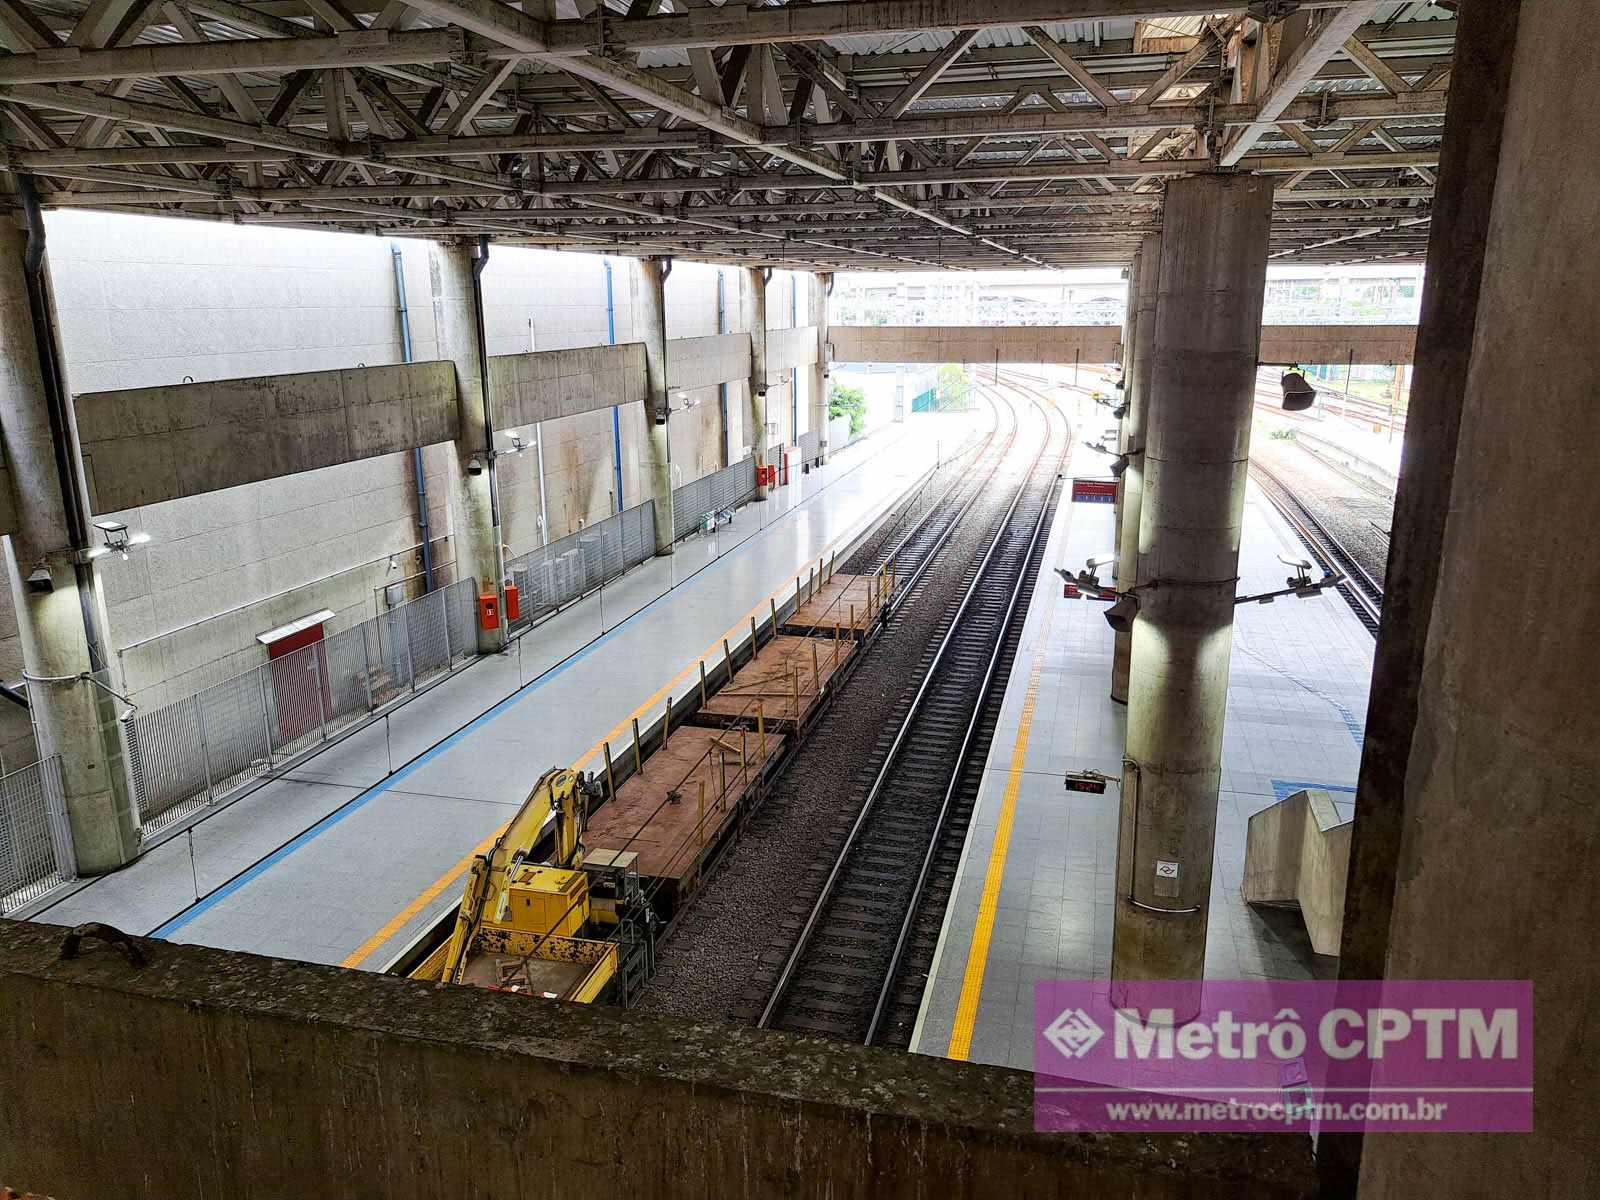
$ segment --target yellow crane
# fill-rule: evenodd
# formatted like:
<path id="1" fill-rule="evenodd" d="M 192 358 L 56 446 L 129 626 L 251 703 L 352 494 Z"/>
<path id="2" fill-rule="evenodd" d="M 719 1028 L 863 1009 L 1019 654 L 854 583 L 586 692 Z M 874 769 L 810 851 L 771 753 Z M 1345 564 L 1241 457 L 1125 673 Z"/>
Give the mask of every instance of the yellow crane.
<path id="1" fill-rule="evenodd" d="M 639 903 L 636 874 L 631 873 L 632 856 L 601 851 L 586 863 L 581 838 L 589 802 L 600 797 L 599 786 L 567 767 L 545 771 L 489 852 L 473 859 L 450 938 L 414 971 L 412 977 L 589 1003 L 601 999 L 620 972 L 620 953 L 628 947 L 618 928 Z M 549 817 L 554 816 L 553 852 L 541 862 L 536 856 Z"/>

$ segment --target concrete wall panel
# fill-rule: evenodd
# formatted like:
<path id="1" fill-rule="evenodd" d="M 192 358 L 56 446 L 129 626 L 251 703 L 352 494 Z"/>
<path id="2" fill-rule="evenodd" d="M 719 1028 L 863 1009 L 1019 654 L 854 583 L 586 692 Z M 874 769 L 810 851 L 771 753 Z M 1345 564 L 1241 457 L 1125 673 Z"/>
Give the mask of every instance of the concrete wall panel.
<path id="1" fill-rule="evenodd" d="M 450 363 L 433 362 L 252 378 L 79 395 L 74 399 L 93 505 L 101 512 L 157 503 L 453 439 L 456 431 L 455 380 Z"/>
<path id="2" fill-rule="evenodd" d="M 1416 326 L 1283 326 L 1269 325 L 1263 327 L 1260 354 L 1261 361 L 1269 363 L 1317 363 L 1340 364 L 1352 361 L 1357 364 L 1412 364 L 1415 360 Z"/>
<path id="3" fill-rule="evenodd" d="M 509 430 L 618 405 L 643 403 L 645 392 L 645 363 L 642 343 L 491 356 L 489 382 L 497 414 L 497 428 Z"/>
<path id="4" fill-rule="evenodd" d="M 669 340 L 667 351 L 668 388 L 687 390 L 714 388 L 719 384 L 748 379 L 750 365 L 750 337 L 746 332 Z"/>
<path id="5" fill-rule="evenodd" d="M 834 326 L 828 331 L 836 362 L 924 363 L 1053 362 L 1113 363 L 1119 359 L 1120 328 L 1116 326 L 962 327 L 920 326 Z M 1264 326 L 1260 354 L 1263 362 L 1344 363 L 1353 353 L 1356 364 L 1410 363 L 1414 360 L 1415 326 Z"/>
<path id="6" fill-rule="evenodd" d="M 770 328 L 767 341 L 767 375 L 769 383 L 778 382 L 784 373 L 815 363 L 817 359 L 817 331 L 815 327 L 798 327 Z"/>

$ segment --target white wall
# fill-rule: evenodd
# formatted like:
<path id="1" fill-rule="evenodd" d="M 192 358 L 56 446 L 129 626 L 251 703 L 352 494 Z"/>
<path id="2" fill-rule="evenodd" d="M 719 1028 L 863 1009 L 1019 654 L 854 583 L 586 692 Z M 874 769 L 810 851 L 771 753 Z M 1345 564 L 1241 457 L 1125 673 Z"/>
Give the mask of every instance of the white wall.
<path id="1" fill-rule="evenodd" d="M 49 214 L 50 266 L 70 391 L 74 393 L 401 361 L 402 353 L 391 245 L 400 246 L 415 360 L 436 357 L 428 242 L 156 218 L 66 211 Z M 122 652 L 127 684 L 147 706 L 180 695 L 260 661 L 254 634 L 319 607 L 333 608 L 338 629 L 373 614 L 377 588 L 421 571 L 411 457 L 402 453 L 116 515 L 152 538 L 125 562 L 114 556 L 99 560 L 114 647 Z M 484 274 L 486 339 L 490 355 L 584 346 L 632 340 L 629 297 L 631 261 L 496 245 Z M 542 432 L 548 531 L 539 529 L 538 457 L 532 452 L 500 459 L 503 522 L 513 554 L 612 512 L 615 484 L 612 413 L 604 411 L 547 423 Z M 715 387 L 693 393 L 699 404 L 672 421 L 674 476 L 681 483 L 720 466 L 722 430 Z M 668 280 L 668 335 L 675 338 L 716 333 L 716 267 L 679 262 Z M 449 447 L 425 452 L 437 565 L 450 563 Z M 639 502 L 643 413 L 622 409 L 623 503 Z M 15 679 L 21 668 L 10 605 L 0 604 L 0 677 Z M 738 269 L 724 268 L 727 329 L 739 326 Z M 741 386 L 729 388 L 735 453 L 745 397 Z M 788 313 L 787 293 L 779 286 L 773 304 Z M 609 262 L 612 300 L 608 324 L 606 276 Z"/>

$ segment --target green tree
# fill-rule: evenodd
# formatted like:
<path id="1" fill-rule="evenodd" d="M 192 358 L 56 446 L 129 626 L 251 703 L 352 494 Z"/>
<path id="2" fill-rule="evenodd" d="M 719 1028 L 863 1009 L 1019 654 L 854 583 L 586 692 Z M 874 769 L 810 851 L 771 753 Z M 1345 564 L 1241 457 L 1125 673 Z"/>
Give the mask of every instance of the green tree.
<path id="1" fill-rule="evenodd" d="M 829 418 L 848 416 L 850 423 L 850 437 L 856 437 L 865 425 L 866 409 L 864 394 L 860 388 L 845 387 L 838 384 L 832 384 L 829 394 Z"/>
<path id="2" fill-rule="evenodd" d="M 942 411 L 963 411 L 968 407 L 971 385 L 964 367 L 954 364 L 944 364 L 938 371 L 936 389 L 938 408 Z"/>

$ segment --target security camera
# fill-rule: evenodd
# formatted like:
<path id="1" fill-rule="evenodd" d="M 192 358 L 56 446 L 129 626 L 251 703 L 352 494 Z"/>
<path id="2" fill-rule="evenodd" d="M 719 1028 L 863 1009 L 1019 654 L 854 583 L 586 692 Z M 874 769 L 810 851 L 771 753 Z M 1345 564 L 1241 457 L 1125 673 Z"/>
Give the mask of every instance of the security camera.
<path id="1" fill-rule="evenodd" d="M 469 475 L 476 476 L 481 475 L 485 469 L 482 460 L 475 456 L 468 460 L 466 464 L 466 470 Z"/>
<path id="2" fill-rule="evenodd" d="M 29 591 L 38 594 L 46 594 L 53 591 L 53 582 L 50 572 L 44 564 L 40 564 L 33 569 L 28 576 L 26 582 Z"/>

